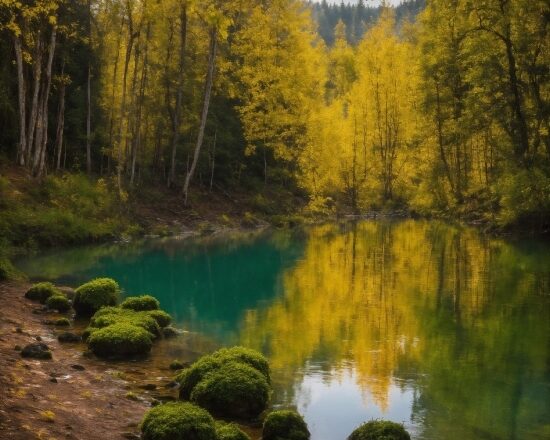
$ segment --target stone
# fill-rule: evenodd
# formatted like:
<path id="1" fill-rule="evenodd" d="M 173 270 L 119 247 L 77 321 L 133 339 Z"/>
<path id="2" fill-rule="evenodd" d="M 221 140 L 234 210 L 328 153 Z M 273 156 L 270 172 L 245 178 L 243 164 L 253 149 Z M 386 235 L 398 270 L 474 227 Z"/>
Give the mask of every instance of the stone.
<path id="1" fill-rule="evenodd" d="M 45 343 L 39 342 L 35 342 L 37 343 L 32 343 L 25 346 L 21 352 L 21 356 L 25 358 L 42 359 L 52 359 L 52 354 L 48 347 Z"/>
<path id="2" fill-rule="evenodd" d="M 78 335 L 74 333 L 68 332 L 64 332 L 60 334 L 59 333 L 58 338 L 57 338 L 59 342 L 64 343 L 76 343 L 81 342 L 81 336 Z"/>

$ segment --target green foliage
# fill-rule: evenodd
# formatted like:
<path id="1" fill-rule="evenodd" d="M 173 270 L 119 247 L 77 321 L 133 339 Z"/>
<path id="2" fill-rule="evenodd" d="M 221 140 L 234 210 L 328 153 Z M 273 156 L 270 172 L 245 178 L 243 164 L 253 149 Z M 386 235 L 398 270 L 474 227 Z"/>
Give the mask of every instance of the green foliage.
<path id="1" fill-rule="evenodd" d="M 504 226 L 517 223 L 525 219 L 546 222 L 550 213 L 550 177 L 546 175 L 543 171 L 537 168 L 533 168 L 528 170 L 521 170 L 512 174 L 506 174 L 501 178 L 496 186 L 496 190 L 500 197 L 502 208 L 501 214 L 499 220 Z"/>
<path id="2" fill-rule="evenodd" d="M 102 307 L 107 306 L 113 306 L 117 304 L 120 288 L 117 282 L 108 278 L 98 278 L 82 285 L 76 289 L 73 307 L 76 311 L 78 315 L 89 316 L 93 314 Z"/>
<path id="3" fill-rule="evenodd" d="M 160 310 L 160 304 L 158 300 L 152 296 L 148 295 L 143 295 L 141 296 L 133 297 L 129 297 L 124 300 L 120 305 L 121 308 L 130 309 L 136 311 Z"/>
<path id="4" fill-rule="evenodd" d="M 216 422 L 216 431 L 218 440 L 250 440 L 250 437 L 239 428 L 237 424 L 231 423 Z"/>
<path id="5" fill-rule="evenodd" d="M 50 296 L 63 296 L 62 292 L 55 287 L 52 283 L 48 282 L 42 282 L 33 285 L 25 294 L 26 298 L 34 301 L 38 301 L 44 305 Z"/>
<path id="6" fill-rule="evenodd" d="M 265 440 L 309 440 L 310 434 L 307 425 L 301 415 L 294 411 L 288 410 L 280 410 L 269 413 L 263 424 L 262 439 Z"/>
<path id="7" fill-rule="evenodd" d="M 53 310 L 57 310 L 57 311 L 62 313 L 67 312 L 71 307 L 70 302 L 65 295 L 55 294 L 51 296 L 46 300 L 46 305 L 49 309 Z"/>
<path id="8" fill-rule="evenodd" d="M 248 365 L 259 371 L 265 378 L 268 384 L 270 381 L 270 376 L 269 365 L 265 357 L 260 353 L 254 350 L 243 347 L 233 347 L 231 348 L 223 348 L 209 355 L 204 356 L 194 363 L 191 367 L 186 369 L 179 374 L 176 379 L 180 384 L 180 398 L 185 399 L 189 399 L 193 389 L 202 379 L 206 374 L 221 367 L 224 364 L 228 362 L 240 362 Z"/>
<path id="9" fill-rule="evenodd" d="M 379 420 L 376 420 L 365 423 L 358 428 L 348 437 L 348 440 L 410 440 L 410 436 L 404 429 L 403 425 L 389 421 Z"/>
<path id="10" fill-rule="evenodd" d="M 193 389 L 191 396 L 192 401 L 207 409 L 214 414 L 226 417 L 241 419 L 252 419 L 257 417 L 266 409 L 270 396 L 270 387 L 264 376 L 257 370 L 245 364 L 237 362 L 229 362 L 208 373 L 204 377 Z"/>
<path id="11" fill-rule="evenodd" d="M 127 222 L 118 212 L 119 203 L 115 194 L 104 180 L 94 181 L 83 175 L 77 174 L 67 174 L 62 177 L 50 176 L 38 185 L 9 184 L 0 197 L 5 194 L 6 208 L 0 210 L 0 238 L 5 237 L 11 246 L 29 247 L 73 244 L 98 241 L 117 236 L 128 227 Z"/>
<path id="12" fill-rule="evenodd" d="M 152 310 L 145 312 L 147 315 L 155 320 L 161 328 L 164 328 L 171 324 L 172 319 L 170 315 L 164 311 L 160 310 Z"/>
<path id="13" fill-rule="evenodd" d="M 155 407 L 147 412 L 141 424 L 142 440 L 217 440 L 216 430 L 213 418 L 204 410 L 190 403 L 172 402 Z"/>
<path id="14" fill-rule="evenodd" d="M 152 347 L 152 338 L 150 333 L 144 329 L 140 327 L 126 323 L 117 323 L 93 332 L 88 339 L 88 344 L 93 353 L 100 357 L 126 357 L 139 355 L 143 355 L 149 353 Z"/>

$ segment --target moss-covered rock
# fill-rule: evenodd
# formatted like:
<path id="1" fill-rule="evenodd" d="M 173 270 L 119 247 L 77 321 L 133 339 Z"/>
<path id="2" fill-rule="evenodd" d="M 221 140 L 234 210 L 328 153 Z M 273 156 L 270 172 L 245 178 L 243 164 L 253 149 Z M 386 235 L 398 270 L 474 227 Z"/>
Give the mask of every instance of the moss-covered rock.
<path id="1" fill-rule="evenodd" d="M 214 421 L 208 412 L 190 403 L 184 402 L 171 402 L 156 407 L 147 412 L 141 424 L 142 440 L 217 440 L 216 430 Z"/>
<path id="2" fill-rule="evenodd" d="M 56 320 L 55 319 L 54 325 L 60 327 L 65 327 L 70 326 L 71 323 L 70 322 L 68 318 L 60 318 Z"/>
<path id="3" fill-rule="evenodd" d="M 216 431 L 218 440 L 250 440 L 250 437 L 239 428 L 237 424 L 233 423 L 216 422 Z"/>
<path id="4" fill-rule="evenodd" d="M 169 368 L 172 370 L 181 370 L 186 367 L 185 366 L 182 362 L 178 360 L 175 360 L 170 363 Z"/>
<path id="5" fill-rule="evenodd" d="M 268 384 L 270 383 L 269 365 L 266 358 L 262 354 L 250 349 L 242 347 L 234 347 L 230 348 L 225 348 L 203 357 L 196 361 L 191 367 L 186 369 L 179 373 L 176 379 L 180 384 L 180 399 L 188 400 L 194 387 L 199 383 L 206 374 L 219 368 L 225 364 L 231 362 L 239 362 L 250 366 L 260 372 L 265 378 Z"/>
<path id="6" fill-rule="evenodd" d="M 280 410 L 269 413 L 263 424 L 262 440 L 309 440 L 310 434 L 307 425 L 301 415 L 294 411 L 288 410 Z"/>
<path id="7" fill-rule="evenodd" d="M 389 421 L 381 420 L 373 420 L 362 425 L 354 431 L 348 438 L 348 440 L 410 440 L 410 436 L 404 428 L 403 425 Z"/>
<path id="8" fill-rule="evenodd" d="M 143 311 L 160 310 L 160 304 L 158 300 L 152 296 L 148 295 L 140 295 L 142 296 L 130 297 L 126 298 L 120 305 L 121 308 L 134 310 L 135 311 Z"/>
<path id="9" fill-rule="evenodd" d="M 202 380 L 194 387 L 190 397 L 192 401 L 216 415 L 240 419 L 252 419 L 260 415 L 267 407 L 270 395 L 270 387 L 265 377 L 257 370 L 246 364 L 234 361 L 225 364 L 206 374 Z"/>
<path id="10" fill-rule="evenodd" d="M 120 288 L 117 282 L 109 278 L 98 278 L 82 285 L 76 289 L 73 307 L 76 311 L 78 315 L 85 316 L 91 316 L 102 307 L 109 306 L 114 306 L 117 304 Z"/>
<path id="11" fill-rule="evenodd" d="M 105 307 L 96 312 L 91 319 L 88 330 L 91 334 L 96 329 L 104 328 L 114 324 L 123 323 L 140 327 L 148 331 L 154 337 L 160 335 L 160 327 L 155 319 L 148 314 L 151 312 L 138 312 L 128 309 L 124 309 L 117 307 Z"/>
<path id="12" fill-rule="evenodd" d="M 42 282 L 33 285 L 25 294 L 26 298 L 34 301 L 38 301 L 44 305 L 51 296 L 63 296 L 60 290 L 57 289 L 52 283 L 48 282 Z"/>
<path id="13" fill-rule="evenodd" d="M 53 310 L 57 310 L 59 312 L 63 313 L 68 311 L 71 307 L 70 301 L 62 294 L 55 294 L 51 296 L 46 300 L 46 305 L 49 309 Z"/>
<path id="14" fill-rule="evenodd" d="M 154 310 L 150 311 L 144 312 L 145 313 L 150 317 L 154 319 L 158 324 L 160 328 L 164 328 L 170 325 L 170 324 L 172 320 L 171 316 L 169 314 L 162 310 Z"/>
<path id="15" fill-rule="evenodd" d="M 94 331 L 88 338 L 88 344 L 93 353 L 100 357 L 128 357 L 148 354 L 152 347 L 152 335 L 146 330 L 137 326 L 125 323 L 117 323 Z"/>

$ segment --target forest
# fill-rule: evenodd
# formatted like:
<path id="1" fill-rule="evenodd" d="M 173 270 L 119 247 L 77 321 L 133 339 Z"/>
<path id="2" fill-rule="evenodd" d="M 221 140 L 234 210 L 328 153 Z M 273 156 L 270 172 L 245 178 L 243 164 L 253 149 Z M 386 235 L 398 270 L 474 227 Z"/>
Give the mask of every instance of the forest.
<path id="1" fill-rule="evenodd" d="M 33 187 L 58 192 L 59 200 L 86 198 L 91 205 L 118 205 L 150 188 L 165 188 L 189 206 L 208 196 L 194 196 L 193 190 L 244 192 L 255 198 L 257 211 L 274 214 L 278 208 L 304 215 L 363 214 L 369 211 L 402 209 L 420 215 L 460 218 L 501 227 L 522 224 L 545 231 L 550 207 L 549 5 L 546 0 L 408 1 L 397 7 L 360 2 L 354 5 L 304 2 L 300 0 L 77 0 L 0 0 L 0 151 L 2 163 L 22 168 L 33 180 Z M 10 178 L 0 176 L 0 203 L 8 210 L 18 201 Z M 28 218 L 22 210 L 14 217 L 3 213 L 0 235 L 16 237 L 14 229 Z"/>

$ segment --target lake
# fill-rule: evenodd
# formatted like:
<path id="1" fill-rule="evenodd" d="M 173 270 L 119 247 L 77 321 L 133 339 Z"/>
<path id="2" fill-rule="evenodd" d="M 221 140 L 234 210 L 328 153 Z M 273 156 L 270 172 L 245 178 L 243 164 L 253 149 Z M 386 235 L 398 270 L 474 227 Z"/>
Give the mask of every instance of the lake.
<path id="1" fill-rule="evenodd" d="M 314 440 L 343 440 L 361 423 L 378 417 L 404 423 L 415 439 L 477 440 L 482 439 L 550 439 L 550 245 L 539 240 L 491 238 L 474 230 L 432 221 L 373 221 L 354 223 L 330 224 L 293 231 L 278 231 L 184 240 L 168 239 L 126 244 L 97 246 L 45 253 L 19 262 L 19 267 L 35 278 L 55 280 L 63 284 L 76 285 L 96 276 L 114 277 L 129 295 L 148 293 L 157 297 L 176 322 L 195 336 L 185 339 L 186 348 L 198 356 L 209 347 L 244 345 L 264 352 L 271 362 L 274 384 L 273 407 L 295 408 L 305 416 Z"/>

